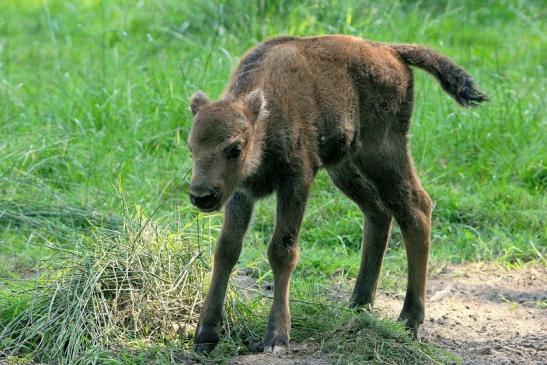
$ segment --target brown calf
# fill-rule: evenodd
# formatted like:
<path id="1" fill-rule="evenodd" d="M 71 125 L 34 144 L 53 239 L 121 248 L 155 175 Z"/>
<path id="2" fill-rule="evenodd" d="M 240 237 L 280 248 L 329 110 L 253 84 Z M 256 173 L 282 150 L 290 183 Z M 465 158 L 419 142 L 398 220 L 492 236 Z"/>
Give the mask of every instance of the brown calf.
<path id="1" fill-rule="evenodd" d="M 417 66 L 434 75 L 447 93 L 463 106 L 472 106 L 488 99 L 476 87 L 470 75 L 445 57 L 429 49 L 414 45 L 373 43 L 356 37 L 336 35 L 310 38 L 281 37 L 265 41 L 249 51 L 240 62 L 219 101 L 210 103 L 204 93 L 198 92 L 191 99 L 193 123 L 188 143 L 193 153 L 193 172 L 190 194 L 191 202 L 203 211 L 218 210 L 226 203 L 222 230 L 216 249 L 212 282 L 202 310 L 195 339 L 195 350 L 211 351 L 219 340 L 224 299 L 230 274 L 238 259 L 255 201 L 274 192 L 277 196 L 277 211 L 275 229 L 267 252 L 274 276 L 274 297 L 264 342 L 264 352 L 282 353 L 288 349 L 291 318 L 288 305 L 290 277 L 298 256 L 297 239 L 310 187 L 319 168 L 325 168 L 336 186 L 356 203 L 364 214 L 362 261 L 350 303 L 351 307 L 372 305 L 393 217 L 398 222 L 404 238 L 408 260 L 408 286 L 400 318 L 416 334 L 424 318 L 424 301 L 431 219 L 431 200 L 417 178 L 407 146 L 407 138 L 413 106 L 413 74 L 409 66 Z"/>

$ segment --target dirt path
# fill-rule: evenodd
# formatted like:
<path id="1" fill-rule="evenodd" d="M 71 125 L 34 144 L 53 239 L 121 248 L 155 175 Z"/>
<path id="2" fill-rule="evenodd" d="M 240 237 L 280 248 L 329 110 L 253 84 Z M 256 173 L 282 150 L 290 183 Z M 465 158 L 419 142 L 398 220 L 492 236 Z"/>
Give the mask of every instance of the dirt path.
<path id="1" fill-rule="evenodd" d="M 509 271 L 491 264 L 466 264 L 466 265 L 447 267 L 439 274 L 429 279 L 427 315 L 421 334 L 422 340 L 432 342 L 461 355 L 464 364 L 547 364 L 547 311 L 545 307 L 547 299 L 547 268 L 540 266 L 526 266 L 514 271 Z M 399 309 L 400 299 L 383 294 L 378 301 L 384 304 L 384 309 L 394 315 Z"/>
<path id="2" fill-rule="evenodd" d="M 428 284 L 428 299 L 426 320 L 421 330 L 420 336 L 422 340 L 436 344 L 460 355 L 464 364 L 547 364 L 547 268 L 539 265 L 528 265 L 515 270 L 508 270 L 496 265 L 479 263 L 444 267 L 439 274 L 431 275 Z M 277 359 L 261 354 L 242 356 L 233 359 L 233 364 L 244 365 L 273 364 L 301 364 L 320 365 L 329 364 L 328 359 L 311 354 L 304 349 L 286 357 Z M 391 318 L 395 318 L 402 304 L 402 297 L 382 292 L 376 300 L 376 310 Z M 347 297 L 346 293 L 339 293 L 341 297 Z"/>

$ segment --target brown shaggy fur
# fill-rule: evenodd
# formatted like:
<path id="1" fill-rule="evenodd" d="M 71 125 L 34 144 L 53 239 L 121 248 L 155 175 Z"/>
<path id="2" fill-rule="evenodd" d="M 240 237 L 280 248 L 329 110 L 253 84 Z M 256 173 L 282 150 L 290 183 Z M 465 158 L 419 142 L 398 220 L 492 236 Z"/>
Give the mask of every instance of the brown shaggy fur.
<path id="1" fill-rule="evenodd" d="M 277 196 L 276 226 L 268 250 L 268 256 L 274 275 L 274 297 L 264 342 L 264 351 L 279 353 L 288 350 L 291 317 L 288 306 L 290 277 L 298 256 L 297 239 L 310 187 L 319 168 L 325 168 L 336 186 L 356 203 L 364 214 L 362 260 L 350 305 L 354 307 L 373 304 L 382 261 L 393 218 L 397 221 L 403 234 L 408 258 L 408 287 L 400 319 L 416 334 L 424 318 L 424 300 L 428 253 L 430 241 L 431 200 L 416 176 L 407 146 L 407 138 L 413 106 L 413 74 L 409 66 L 417 66 L 434 75 L 447 93 L 463 106 L 472 106 L 487 99 L 478 89 L 469 74 L 442 55 L 421 46 L 373 43 L 356 37 L 336 35 L 310 38 L 281 37 L 265 41 L 249 51 L 240 62 L 220 99 L 212 103 L 199 91 L 190 101 L 194 120 L 188 143 L 193 152 L 193 176 L 190 191 L 191 202 L 206 212 L 219 209 L 226 203 L 224 222 L 216 250 L 212 283 L 202 310 L 195 340 L 196 351 L 210 351 L 219 340 L 224 297 L 230 274 L 239 257 L 243 238 L 251 218 L 254 201 L 274 192 Z"/>

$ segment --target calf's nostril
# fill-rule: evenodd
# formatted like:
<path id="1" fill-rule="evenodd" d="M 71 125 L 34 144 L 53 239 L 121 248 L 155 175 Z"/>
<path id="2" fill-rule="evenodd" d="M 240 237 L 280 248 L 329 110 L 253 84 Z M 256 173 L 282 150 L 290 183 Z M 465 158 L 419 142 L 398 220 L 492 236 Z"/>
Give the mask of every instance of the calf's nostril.
<path id="1" fill-rule="evenodd" d="M 197 201 L 196 196 L 192 194 L 189 194 L 189 196 L 190 200 L 193 205 L 196 205 Z"/>

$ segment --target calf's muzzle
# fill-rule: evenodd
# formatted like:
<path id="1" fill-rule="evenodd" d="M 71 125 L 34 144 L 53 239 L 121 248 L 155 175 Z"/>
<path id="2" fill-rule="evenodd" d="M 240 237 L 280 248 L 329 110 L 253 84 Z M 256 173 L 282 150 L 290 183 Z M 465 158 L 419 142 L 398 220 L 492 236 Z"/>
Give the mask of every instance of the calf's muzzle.
<path id="1" fill-rule="evenodd" d="M 221 193 L 218 187 L 203 185 L 191 185 L 189 191 L 189 195 L 191 203 L 195 206 L 202 210 L 209 210 L 216 207 L 221 197 Z"/>

